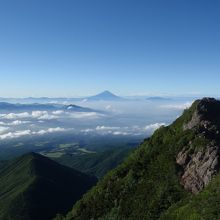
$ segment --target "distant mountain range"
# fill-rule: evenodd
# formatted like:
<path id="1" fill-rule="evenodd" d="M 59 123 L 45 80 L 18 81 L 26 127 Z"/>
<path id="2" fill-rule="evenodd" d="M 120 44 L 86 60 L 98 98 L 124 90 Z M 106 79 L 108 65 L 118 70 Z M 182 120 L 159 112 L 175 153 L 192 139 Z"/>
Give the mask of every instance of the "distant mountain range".
<path id="1" fill-rule="evenodd" d="M 52 104 L 40 104 L 36 103 L 24 104 L 13 104 L 5 102 L 0 102 L 0 111 L 2 112 L 7 111 L 5 112 L 16 111 L 52 111 L 61 110 L 79 112 L 96 112 L 96 110 L 76 105 L 70 105 Z"/>
<path id="2" fill-rule="evenodd" d="M 53 219 L 58 211 L 64 213 L 69 210 L 76 201 L 89 189 L 96 183 L 97 179 L 67 167 L 61 165 L 45 157 L 35 153 L 29 153 L 14 160 L 0 169 L 0 220 L 44 220 Z"/>
<path id="3" fill-rule="evenodd" d="M 4 98 L 0 97 L 0 102 L 19 103 L 24 103 L 28 104 L 35 103 L 42 103 L 65 104 L 69 104 L 77 102 L 84 102 L 91 101 L 89 102 L 96 101 L 136 101 L 140 100 L 142 101 L 146 100 L 151 101 L 159 101 L 180 100 L 195 100 L 201 97 L 202 96 L 175 96 L 177 97 L 171 96 L 156 96 L 138 95 L 121 97 L 107 90 L 95 95 L 91 96 L 79 97 L 76 98 L 72 97 L 73 98 L 59 97 L 52 98 L 48 97 L 39 97 L 15 98 Z"/>
<path id="4" fill-rule="evenodd" d="M 180 100 L 185 99 L 194 100 L 200 98 L 198 97 L 185 97 L 179 96 L 181 97 L 157 96 L 150 96 L 144 95 L 128 96 L 124 97 L 118 96 L 111 92 L 107 90 L 96 95 L 74 98 L 56 97 L 58 98 L 43 97 L 35 98 L 37 97 L 17 98 L 1 98 L 0 96 L 0 102 L 19 103 L 25 103 L 29 104 L 34 103 L 50 103 L 65 104 L 79 102 L 84 102 L 91 101 L 89 102 L 96 101 L 130 101 L 134 100 L 135 101 L 141 100 L 142 101 L 146 100 L 153 101 L 167 101 L 175 99 L 179 99 Z"/>
<path id="5" fill-rule="evenodd" d="M 114 94 L 109 91 L 105 91 L 93 96 L 92 96 L 77 98 L 56 98 L 42 97 L 36 98 L 32 97 L 24 98 L 0 98 L 0 101 L 3 102 L 18 103 L 16 102 L 23 103 L 63 103 L 61 104 L 74 102 L 89 101 L 101 101 L 99 100 L 108 101 L 118 101 L 123 100 L 125 99 Z"/>
<path id="6" fill-rule="evenodd" d="M 154 96 L 152 97 L 147 97 L 146 100 L 153 101 L 162 101 L 173 100 L 170 98 L 157 96 Z"/>

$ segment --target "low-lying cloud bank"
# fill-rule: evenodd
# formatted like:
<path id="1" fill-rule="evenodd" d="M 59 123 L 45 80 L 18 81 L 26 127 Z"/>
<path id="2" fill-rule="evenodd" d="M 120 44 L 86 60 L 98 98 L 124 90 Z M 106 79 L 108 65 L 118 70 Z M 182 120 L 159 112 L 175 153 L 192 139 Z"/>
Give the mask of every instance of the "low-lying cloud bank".
<path id="1" fill-rule="evenodd" d="M 13 126 L 25 124 L 31 123 L 32 122 L 28 121 L 14 120 L 16 121 L 8 122 L 4 122 L 0 121 L 0 125 L 7 126 Z"/>
<path id="2" fill-rule="evenodd" d="M 151 124 L 144 127 L 144 131 L 145 130 L 150 133 L 152 134 L 153 132 L 162 126 L 165 126 L 167 124 L 163 123 L 153 123 L 155 124 Z"/>
<path id="3" fill-rule="evenodd" d="M 192 102 L 184 102 L 186 103 L 177 104 L 173 104 L 161 105 L 161 107 L 166 109 L 181 110 L 188 109 L 192 104 Z"/>
<path id="4" fill-rule="evenodd" d="M 18 138 L 23 136 L 38 135 L 42 135 L 57 132 L 62 132 L 70 130 L 70 129 L 61 128 L 61 127 L 50 128 L 43 130 L 43 129 L 38 131 L 34 131 L 30 130 L 30 129 L 11 132 L 7 132 L 9 128 L 1 127 L 0 128 L 0 140 L 10 139 L 14 138 Z"/>
<path id="5" fill-rule="evenodd" d="M 50 112 L 46 111 L 34 111 L 30 112 L 14 113 L 13 112 L 6 114 L 0 114 L 0 118 L 8 120 L 30 119 L 43 120 L 49 120 L 63 118 L 82 119 L 97 119 L 101 117 L 104 117 L 105 115 L 100 113 L 94 112 L 66 112 L 62 110 L 59 110 Z M 0 124 L 2 123 L 4 122 L 0 122 Z"/>
<path id="6" fill-rule="evenodd" d="M 9 130 L 9 127 L 2 127 L 1 125 L 0 130 L 0 134 L 2 134 Z"/>
<path id="7" fill-rule="evenodd" d="M 123 135 L 121 136 L 129 135 L 133 136 L 142 135 L 152 135 L 154 131 L 162 126 L 164 126 L 167 124 L 163 123 L 153 123 L 155 124 L 150 124 L 143 127 L 141 126 L 123 127 L 112 127 L 108 126 L 100 125 L 95 128 L 91 129 L 93 128 L 82 129 L 81 132 L 86 134 L 91 133 L 103 135 Z"/>

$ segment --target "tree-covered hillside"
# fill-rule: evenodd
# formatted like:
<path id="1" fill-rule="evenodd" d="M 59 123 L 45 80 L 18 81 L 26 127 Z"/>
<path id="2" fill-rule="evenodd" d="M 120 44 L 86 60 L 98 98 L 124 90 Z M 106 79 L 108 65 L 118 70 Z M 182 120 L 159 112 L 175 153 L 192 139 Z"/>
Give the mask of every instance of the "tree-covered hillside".
<path id="1" fill-rule="evenodd" d="M 64 165 L 75 169 L 82 172 L 86 173 L 90 175 L 93 175 L 99 178 L 103 177 L 107 172 L 116 167 L 127 157 L 132 150 L 131 147 L 119 147 L 119 149 L 104 150 L 104 151 L 87 154 L 79 155 L 66 154 L 54 159 L 56 161 Z"/>
<path id="2" fill-rule="evenodd" d="M 34 153 L 29 153 L 12 161 L 0 170 L 0 220 L 44 220 L 52 219 L 58 212 L 63 213 L 67 212 L 76 201 L 92 186 L 96 183 L 96 178 L 88 176 L 72 169 L 58 164 L 50 159 Z"/>

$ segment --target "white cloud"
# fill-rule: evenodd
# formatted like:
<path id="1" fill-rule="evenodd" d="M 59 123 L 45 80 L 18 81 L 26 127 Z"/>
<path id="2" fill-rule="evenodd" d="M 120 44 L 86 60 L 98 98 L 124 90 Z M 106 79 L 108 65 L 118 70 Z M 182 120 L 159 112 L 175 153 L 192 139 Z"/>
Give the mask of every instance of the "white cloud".
<path id="1" fill-rule="evenodd" d="M 13 126 L 24 124 L 30 123 L 30 121 L 26 121 L 17 120 L 10 122 L 4 122 L 0 121 L 0 125 Z"/>
<path id="2" fill-rule="evenodd" d="M 17 120 L 13 121 L 7 125 L 18 125 L 30 123 L 30 121 L 26 121 Z"/>
<path id="3" fill-rule="evenodd" d="M 7 130 L 8 132 L 9 127 L 2 127 L 1 125 L 0 130 L 0 134 L 2 134 L 6 132 Z"/>
<path id="4" fill-rule="evenodd" d="M 45 114 L 49 114 L 48 113 L 47 111 L 32 111 L 32 117 L 37 118 L 39 118 L 45 115 Z"/>
<path id="5" fill-rule="evenodd" d="M 31 130 L 23 130 L 21 131 L 17 131 L 14 133 L 16 137 L 17 136 L 20 137 L 18 136 L 30 135 L 31 134 Z"/>
<path id="6" fill-rule="evenodd" d="M 116 127 L 102 126 L 98 126 L 97 125 L 96 130 L 101 131 L 102 131 L 105 130 L 103 131 L 108 130 L 116 130 L 120 129 L 120 127 Z"/>
<path id="7" fill-rule="evenodd" d="M 169 109 L 179 110 L 183 110 L 189 108 L 192 104 L 192 102 L 187 102 L 180 104 L 175 104 L 163 105 L 160 107 L 164 108 Z"/>
<path id="8" fill-rule="evenodd" d="M 68 115 L 72 118 L 79 119 L 85 119 L 83 118 L 88 119 L 96 119 L 105 115 L 94 112 L 73 112 L 75 113 L 71 113 Z"/>
<path id="9" fill-rule="evenodd" d="M 64 111 L 62 110 L 56 110 L 58 111 L 53 111 L 52 114 L 56 115 L 60 115 L 64 113 Z"/>
<path id="10" fill-rule="evenodd" d="M 120 131 L 116 131 L 111 134 L 115 135 L 129 135 L 129 133 Z"/>
<path id="11" fill-rule="evenodd" d="M 47 120 L 56 119 L 57 117 L 57 116 L 49 114 L 47 111 L 32 111 L 32 117 L 35 118 L 39 119 L 40 120 Z"/>
<path id="12" fill-rule="evenodd" d="M 41 135 L 50 133 L 59 132 L 63 132 L 68 130 L 70 129 L 60 128 L 62 127 L 49 128 L 45 130 L 34 131 L 28 130 L 24 130 L 12 132 L 5 133 L 3 133 L 7 131 L 6 128 L 1 130 L 1 126 L 0 129 L 0 140 L 15 138 L 16 138 L 29 135 Z M 1 132 L 2 130 L 2 134 Z"/>
<path id="13" fill-rule="evenodd" d="M 40 130 L 36 132 L 33 133 L 36 134 L 42 135 L 48 133 L 48 131 L 46 130 Z"/>
<path id="14" fill-rule="evenodd" d="M 23 131 L 10 132 L 0 135 L 0 138 L 1 140 L 11 138 L 17 138 L 22 136 L 26 136 L 31 134 L 31 130 L 21 130 Z"/>
<path id="15" fill-rule="evenodd" d="M 129 128 L 125 127 L 113 127 L 109 126 L 99 125 L 100 126 L 96 126 L 93 130 L 92 128 L 82 129 L 81 132 L 86 133 L 92 133 L 92 132 L 103 135 L 111 134 L 116 135 L 120 135 L 120 134 L 122 135 L 126 133 L 122 131 Z"/>
<path id="16" fill-rule="evenodd" d="M 2 118 L 9 119 L 15 119 L 26 118 L 30 117 L 30 114 L 28 112 L 25 112 L 21 113 L 11 113 L 3 115 Z"/>
<path id="17" fill-rule="evenodd" d="M 157 129 L 161 127 L 161 126 L 165 126 L 167 124 L 163 123 L 153 123 L 155 124 L 151 124 L 144 127 L 144 130 L 151 134 Z"/>
<path id="18" fill-rule="evenodd" d="M 54 115 L 44 114 L 46 115 L 43 115 L 37 119 L 41 120 L 48 120 L 57 119 L 58 117 Z"/>
<path id="19" fill-rule="evenodd" d="M 82 129 L 81 132 L 83 133 L 87 133 L 94 132 L 94 129 L 86 128 L 88 129 Z"/>
<path id="20" fill-rule="evenodd" d="M 69 130 L 64 128 L 58 127 L 54 128 L 49 128 L 45 130 L 40 130 L 36 132 L 33 132 L 33 134 L 41 134 L 39 135 L 50 133 L 57 132 L 61 132 Z"/>
<path id="21" fill-rule="evenodd" d="M 55 127 L 57 128 L 49 128 L 48 131 L 50 133 L 55 132 L 66 131 L 67 129 L 59 127 Z"/>
<path id="22" fill-rule="evenodd" d="M 1 114 L 0 117 L 3 119 L 13 120 L 24 119 L 35 119 L 40 121 L 45 120 L 49 120 L 63 118 L 82 119 L 97 119 L 106 115 L 100 113 L 94 112 L 66 112 L 62 110 L 57 110 L 55 111 L 50 112 L 46 111 L 33 111 L 29 113 L 30 112 L 17 113 Z M 0 122 L 0 124 L 1 124 L 3 125 L 4 124 Z"/>
<path id="23" fill-rule="evenodd" d="M 141 135 L 152 135 L 155 130 L 164 125 L 167 125 L 164 123 L 153 123 L 155 124 L 151 124 L 144 126 L 140 126 L 136 125 L 129 127 L 128 126 L 122 127 L 114 127 L 102 125 L 100 125 L 92 129 L 93 128 L 89 128 L 81 130 L 81 132 L 86 133 L 94 133 L 102 135 L 124 135 L 136 136 Z"/>
<path id="24" fill-rule="evenodd" d="M 21 113 L 16 113 L 2 114 L 1 117 L 5 119 L 11 119 L 9 120 L 16 119 L 31 118 L 36 119 L 43 120 L 47 120 L 59 118 L 55 115 L 50 114 L 46 111 L 32 111 L 32 113 L 25 112 Z"/>

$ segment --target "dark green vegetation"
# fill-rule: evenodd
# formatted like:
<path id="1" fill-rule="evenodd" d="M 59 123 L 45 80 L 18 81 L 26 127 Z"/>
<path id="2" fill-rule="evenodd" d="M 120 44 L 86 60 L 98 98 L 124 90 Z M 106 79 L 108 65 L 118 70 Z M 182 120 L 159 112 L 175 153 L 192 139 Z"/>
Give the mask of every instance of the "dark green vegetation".
<path id="1" fill-rule="evenodd" d="M 185 147 L 189 145 L 189 155 L 192 156 L 195 151 L 204 150 L 213 139 L 208 130 L 207 135 L 203 135 L 199 129 L 200 124 L 194 129 L 183 129 L 184 125 L 189 123 L 192 119 L 194 113 L 201 110 L 206 113 L 202 116 L 212 122 L 219 121 L 217 118 L 220 111 L 220 102 L 214 101 L 214 105 L 206 104 L 206 100 L 194 102 L 191 108 L 184 111 L 183 115 L 175 121 L 172 125 L 158 129 L 151 138 L 145 140 L 124 162 L 101 179 L 96 186 L 86 194 L 75 205 L 64 219 L 83 220 L 87 220 L 91 219 L 100 220 L 107 220 L 111 219 L 124 220 L 126 219 L 155 220 L 215 220 L 220 219 L 220 176 L 216 177 L 207 188 L 195 196 L 186 191 L 180 183 L 180 178 L 183 171 L 176 161 L 177 154 Z M 205 109 L 203 105 L 205 102 Z"/>
<path id="2" fill-rule="evenodd" d="M 85 173 L 96 176 L 97 178 L 101 178 L 103 176 L 110 170 L 118 166 L 124 159 L 132 151 L 130 147 L 122 148 L 119 147 L 119 149 L 108 150 L 101 152 L 87 153 L 74 155 L 70 154 L 65 154 L 57 158 L 54 158 L 54 160 L 62 164 L 70 167 Z"/>
<path id="3" fill-rule="evenodd" d="M 9 162 L 0 169 L 0 219 L 5 220 L 41 220 L 52 219 L 58 213 L 66 213 L 76 201 L 92 186 L 96 183 L 96 178 L 86 175 L 67 167 L 61 165 L 43 156 L 33 153 L 29 153 L 14 160 L 9 163 Z"/>
<path id="4" fill-rule="evenodd" d="M 161 220 L 219 220 L 220 218 L 220 175 L 213 179 L 213 180 L 206 189 L 205 189 L 199 194 L 195 196 L 191 196 L 186 199 L 181 201 L 175 205 L 171 206 L 171 208 L 165 213 L 163 217 L 161 217 Z"/>
<path id="5" fill-rule="evenodd" d="M 9 162 L 10 161 L 0 161 L 0 170 L 4 168 Z"/>

